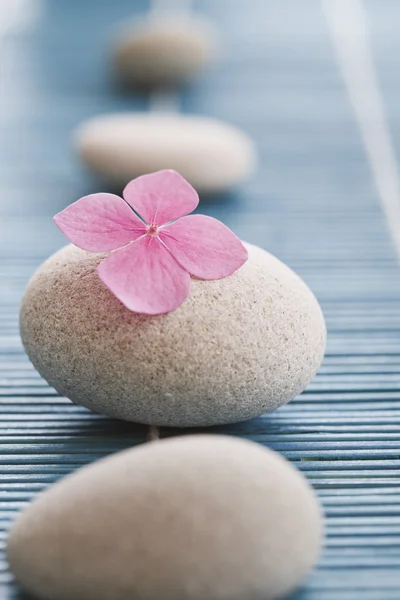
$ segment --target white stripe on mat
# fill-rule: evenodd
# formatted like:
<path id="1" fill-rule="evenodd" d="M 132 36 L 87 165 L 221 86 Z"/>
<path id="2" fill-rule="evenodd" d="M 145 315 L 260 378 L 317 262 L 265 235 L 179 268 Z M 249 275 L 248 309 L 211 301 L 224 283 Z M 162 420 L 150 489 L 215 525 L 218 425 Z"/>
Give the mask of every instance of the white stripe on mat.
<path id="1" fill-rule="evenodd" d="M 391 236 L 400 260 L 400 181 L 395 152 L 392 143 L 385 114 L 384 104 L 372 56 L 367 15 L 362 0 L 320 0 L 331 31 L 339 64 L 356 117 L 382 206 L 386 217 Z"/>

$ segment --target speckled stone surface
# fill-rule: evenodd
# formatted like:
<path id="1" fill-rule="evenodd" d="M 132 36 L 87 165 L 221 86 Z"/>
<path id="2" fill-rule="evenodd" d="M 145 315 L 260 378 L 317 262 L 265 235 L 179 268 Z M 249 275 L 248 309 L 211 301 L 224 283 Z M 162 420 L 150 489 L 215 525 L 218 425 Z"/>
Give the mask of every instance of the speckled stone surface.
<path id="1" fill-rule="evenodd" d="M 128 598 L 152 600 L 269 600 L 279 598 L 297 585 L 317 560 L 322 540 L 322 521 L 320 508 L 311 488 L 303 476 L 282 457 L 255 443 L 228 437 L 200 435 L 159 441 L 116 454 L 72 474 L 39 497 L 15 522 L 8 544 L 8 556 L 12 570 L 23 587 L 45 600 L 124 600 Z"/>
<path id="2" fill-rule="evenodd" d="M 276 408 L 294 397 L 306 387 L 320 365 L 325 347 L 325 326 L 323 316 L 315 297 L 301 279 L 280 261 L 260 248 L 248 245 L 250 259 L 233 276 L 212 282 L 193 280 L 189 298 L 180 308 L 168 314 L 151 317 L 130 312 L 106 288 L 97 275 L 96 266 L 105 255 L 88 253 L 70 245 L 50 257 L 38 270 L 29 284 L 22 303 L 20 322 L 22 339 L 28 355 L 42 376 L 64 396 L 95 411 L 119 418 L 147 424 L 179 426 L 211 425 L 246 420 Z"/>
<path id="3" fill-rule="evenodd" d="M 114 63 L 119 76 L 126 85 L 135 84 L 141 87 L 167 85 L 179 83 L 193 76 L 212 60 L 217 46 L 217 35 L 212 23 L 203 18 L 183 14 L 173 15 L 152 15 L 145 18 L 135 20 L 125 25 L 114 39 Z"/>
<path id="4" fill-rule="evenodd" d="M 247 178 L 255 168 L 256 152 L 253 143 L 245 133 L 235 127 L 216 119 L 200 116 L 154 113 L 119 113 L 96 117 L 84 123 L 76 130 L 74 138 L 77 150 L 82 160 L 94 173 L 115 184 L 122 185 L 140 175 L 168 168 L 176 170 L 200 192 L 213 192 L 227 189 Z"/>

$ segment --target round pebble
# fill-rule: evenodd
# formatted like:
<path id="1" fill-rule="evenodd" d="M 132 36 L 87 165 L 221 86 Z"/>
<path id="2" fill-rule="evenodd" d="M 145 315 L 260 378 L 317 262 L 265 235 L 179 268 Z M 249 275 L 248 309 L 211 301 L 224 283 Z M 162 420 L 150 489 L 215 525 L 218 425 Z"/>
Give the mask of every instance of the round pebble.
<path id="1" fill-rule="evenodd" d="M 190 297 L 176 310 L 165 315 L 147 316 L 131 312 L 107 289 L 98 277 L 96 266 L 107 255 L 89 253 L 70 245 L 50 257 L 33 276 L 22 302 L 20 323 L 22 339 L 27 353 L 40 374 L 62 395 L 97 412 L 145 424 L 179 426 L 197 426 L 236 422 L 252 418 L 274 409 L 292 399 L 305 388 L 318 369 L 324 354 L 326 331 L 322 313 L 315 297 L 299 277 L 275 257 L 259 248 L 247 244 L 250 259 L 232 276 L 216 281 L 192 280 Z"/>
<path id="2" fill-rule="evenodd" d="M 96 174 L 118 185 L 124 185 L 134 177 L 164 169 L 175 169 L 195 187 L 198 192 L 212 192 L 225 190 L 239 183 L 251 174 L 255 165 L 255 150 L 252 142 L 242 131 L 223 122 L 206 117 L 163 113 L 121 113 L 102 116 L 92 119 L 80 126 L 75 137 L 77 150 L 84 163 Z"/>
<path id="3" fill-rule="evenodd" d="M 157 16 L 153 15 L 144 19 L 135 21 L 125 27 L 115 40 L 114 62 L 118 73 L 124 83 L 147 87 L 174 84 L 187 80 L 203 69 L 212 59 L 215 54 L 217 43 L 217 37 L 213 24 L 203 18 L 183 15 L 167 15 Z"/>
<path id="4" fill-rule="evenodd" d="M 8 558 L 12 570 L 22 587 L 44 600 L 124 600 L 128 599 L 172 600 L 276 600 L 296 587 L 317 561 L 322 541 L 322 515 L 314 493 L 303 476 L 281 456 L 253 442 L 221 436 L 199 435 L 158 441 L 119 453 L 82 469 L 64 479 L 38 498 L 17 519 L 11 530 L 8 545 Z"/>

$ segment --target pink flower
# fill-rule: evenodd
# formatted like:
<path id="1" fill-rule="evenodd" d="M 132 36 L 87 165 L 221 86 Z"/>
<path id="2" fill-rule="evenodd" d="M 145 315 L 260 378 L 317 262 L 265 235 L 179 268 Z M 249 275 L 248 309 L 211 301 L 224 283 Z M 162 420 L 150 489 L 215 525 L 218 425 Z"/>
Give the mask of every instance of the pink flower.
<path id="1" fill-rule="evenodd" d="M 123 193 L 124 200 L 114 194 L 101 193 L 85 196 L 57 214 L 54 218 L 56 224 L 70 242 L 84 250 L 92 252 L 111 252 L 109 256 L 98 265 L 98 273 L 102 281 L 119 300 L 130 310 L 151 315 L 165 313 L 176 309 L 186 300 L 190 293 L 191 276 L 206 280 L 220 279 L 231 275 L 247 261 L 247 252 L 240 240 L 223 224 L 214 218 L 202 215 L 187 215 L 195 209 L 199 201 L 196 191 L 176 171 L 165 170 L 139 177 L 128 184 Z"/>

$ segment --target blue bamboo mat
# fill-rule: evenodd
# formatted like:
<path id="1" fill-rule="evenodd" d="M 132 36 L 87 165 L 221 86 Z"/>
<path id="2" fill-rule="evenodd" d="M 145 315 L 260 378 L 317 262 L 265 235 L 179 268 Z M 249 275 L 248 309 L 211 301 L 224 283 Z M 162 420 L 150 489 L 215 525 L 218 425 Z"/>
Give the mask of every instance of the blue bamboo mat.
<path id="1" fill-rule="evenodd" d="M 317 0 L 198 0 L 195 8 L 217 21 L 226 45 L 221 62 L 181 94 L 181 110 L 224 118 L 242 127 L 258 142 L 261 166 L 253 179 L 234 193 L 205 200 L 200 211 L 220 218 L 244 239 L 268 249 L 294 268 L 311 286 L 323 306 L 329 330 L 328 350 L 323 366 L 308 390 L 285 408 L 247 423 L 212 430 L 245 437 L 280 451 L 305 474 L 316 489 L 325 508 L 327 541 L 320 564 L 293 600 L 399 600 L 400 589 L 400 273 L 348 99 L 335 60 L 330 38 Z M 0 414 L 0 544 L 3 549 L 8 526 L 17 513 L 38 493 L 60 477 L 100 457 L 144 441 L 146 428 L 103 418 L 60 398 L 34 371 L 22 349 L 18 332 L 18 306 L 30 273 L 47 256 L 64 243 L 50 217 L 80 196 L 101 189 L 79 164 L 69 146 L 69 131 L 84 119 L 108 111 L 149 108 L 149 99 L 117 92 L 108 69 L 109 30 L 123 18 L 147 10 L 146 0 L 38 0 L 25 3 L 11 1 L 7 27 L 1 25 L 0 221 Z M 400 11 L 398 0 L 366 1 L 371 20 L 373 48 L 395 145 L 399 148 L 400 132 L 398 115 L 400 92 L 397 76 Z M 0 564 L 0 599 L 22 599 L 3 560 Z M 18 4 L 26 5 L 20 16 L 13 15 Z"/>

